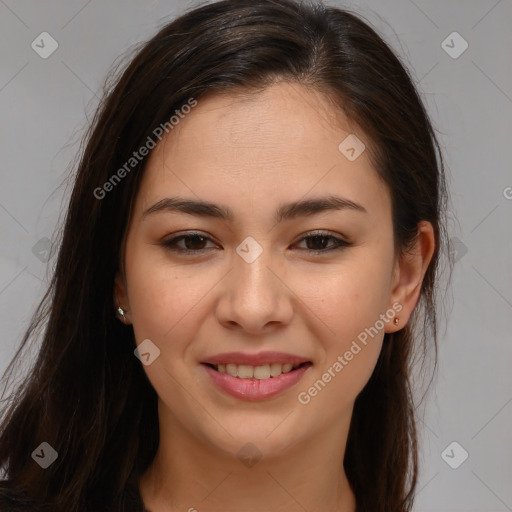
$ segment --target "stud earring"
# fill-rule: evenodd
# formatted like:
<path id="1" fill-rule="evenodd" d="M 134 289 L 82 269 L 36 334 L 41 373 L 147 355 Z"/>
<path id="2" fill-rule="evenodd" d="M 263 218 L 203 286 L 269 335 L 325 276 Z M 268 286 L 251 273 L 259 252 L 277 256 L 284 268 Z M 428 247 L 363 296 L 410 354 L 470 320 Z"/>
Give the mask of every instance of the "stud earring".
<path id="1" fill-rule="evenodd" d="M 395 326 L 398 326 L 399 322 L 399 318 L 398 317 L 394 319 L 394 322 Z"/>
<path id="2" fill-rule="evenodd" d="M 123 318 L 123 322 L 126 323 L 125 311 L 119 306 L 118 305 L 117 311 L 122 317 Z"/>

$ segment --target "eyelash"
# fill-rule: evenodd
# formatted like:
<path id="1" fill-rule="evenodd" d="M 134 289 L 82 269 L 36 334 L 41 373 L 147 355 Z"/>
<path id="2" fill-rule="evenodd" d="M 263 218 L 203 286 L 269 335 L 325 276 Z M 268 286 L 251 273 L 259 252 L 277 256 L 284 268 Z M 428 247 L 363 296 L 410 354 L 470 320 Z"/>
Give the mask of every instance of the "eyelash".
<path id="1" fill-rule="evenodd" d="M 308 235 L 303 237 L 298 241 L 301 242 L 308 239 L 317 238 L 325 238 L 333 240 L 335 244 L 332 248 L 318 250 L 310 249 L 303 249 L 311 253 L 319 255 L 334 251 L 343 249 L 352 245 L 353 244 L 342 239 L 334 236 L 327 232 L 319 231 L 311 232 L 306 234 Z M 168 250 L 186 255 L 187 254 L 193 255 L 191 254 L 199 255 L 205 253 L 208 249 L 191 250 L 191 249 L 176 248 L 177 241 L 198 237 L 207 240 L 211 240 L 210 238 L 199 232 L 189 232 L 189 233 L 172 238 L 163 242 L 162 245 Z"/>

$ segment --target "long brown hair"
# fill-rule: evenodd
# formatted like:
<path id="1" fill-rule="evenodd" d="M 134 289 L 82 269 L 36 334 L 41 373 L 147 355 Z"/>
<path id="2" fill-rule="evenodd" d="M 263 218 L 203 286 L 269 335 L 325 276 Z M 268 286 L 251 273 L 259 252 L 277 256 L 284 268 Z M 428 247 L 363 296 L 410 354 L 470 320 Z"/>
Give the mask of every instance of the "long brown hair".
<path id="1" fill-rule="evenodd" d="M 5 474 L 0 485 L 0 509 L 63 512 L 142 511 L 138 480 L 155 457 L 159 436 L 156 394 L 134 354 L 135 344 L 132 327 L 122 325 L 114 316 L 113 294 L 114 278 L 122 257 L 122 242 L 147 158 L 141 159 L 103 199 L 94 194 L 175 111 L 193 97 L 199 104 L 204 93 L 240 89 L 256 91 L 282 79 L 321 91 L 369 136 L 375 168 L 390 189 L 395 241 L 398 252 L 406 251 L 416 236 L 418 223 L 426 219 L 435 227 L 436 249 L 423 281 L 421 297 L 410 323 L 396 334 L 386 334 L 380 357 L 371 379 L 356 400 L 343 464 L 356 497 L 358 512 L 410 512 L 418 471 L 415 407 L 410 383 L 413 354 L 436 353 L 437 339 L 436 293 L 441 251 L 446 240 L 444 219 L 446 190 L 442 156 L 434 130 L 408 71 L 381 37 L 357 15 L 319 3 L 288 0 L 225 0 L 196 7 L 162 28 L 152 39 L 140 47 L 131 62 L 109 84 L 85 140 L 64 225 L 56 266 L 49 289 L 40 304 L 16 354 L 2 378 L 6 381 L 27 342 L 40 334 L 41 344 L 32 367 L 3 406 L 0 439 L 0 464 Z M 44 441 L 58 452 L 57 460 L 44 470 L 32 460 L 31 452 Z"/>

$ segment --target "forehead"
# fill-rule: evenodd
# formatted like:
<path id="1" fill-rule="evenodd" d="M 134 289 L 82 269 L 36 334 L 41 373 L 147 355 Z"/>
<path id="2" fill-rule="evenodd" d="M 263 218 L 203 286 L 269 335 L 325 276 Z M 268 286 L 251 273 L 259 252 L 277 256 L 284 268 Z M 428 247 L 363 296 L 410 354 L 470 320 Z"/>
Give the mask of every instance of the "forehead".
<path id="1" fill-rule="evenodd" d="M 298 84 L 278 83 L 256 94 L 211 94 L 198 100 L 198 104 L 187 114 L 182 116 L 179 122 L 152 152 L 148 160 L 141 185 L 139 202 L 142 208 L 168 194 L 200 197 L 204 199 L 232 200 L 239 194 L 266 203 L 273 198 L 289 195 L 296 199 L 312 192 L 321 194 L 336 188 L 346 195 L 382 195 L 382 183 L 372 166 L 366 150 L 352 162 L 339 150 L 339 144 L 351 134 L 368 143 L 364 134 L 320 93 L 304 88 Z"/>
<path id="2" fill-rule="evenodd" d="M 209 94 L 198 101 L 198 106 L 179 123 L 169 137 L 169 142 L 174 148 L 179 149 L 180 144 L 196 144 L 204 149 L 218 149 L 218 145 L 222 144 L 224 149 L 230 151 L 232 156 L 238 153 L 241 157 L 249 151 L 264 156 L 274 157 L 286 152 L 288 161 L 293 151 L 299 156 L 299 149 L 317 147 L 322 143 L 327 144 L 331 142 L 325 138 L 326 133 L 334 131 L 351 133 L 350 122 L 339 109 L 334 109 L 325 96 L 317 91 L 305 88 L 297 84 L 282 82 L 268 87 L 262 91 L 254 92 L 239 90 L 231 93 Z"/>

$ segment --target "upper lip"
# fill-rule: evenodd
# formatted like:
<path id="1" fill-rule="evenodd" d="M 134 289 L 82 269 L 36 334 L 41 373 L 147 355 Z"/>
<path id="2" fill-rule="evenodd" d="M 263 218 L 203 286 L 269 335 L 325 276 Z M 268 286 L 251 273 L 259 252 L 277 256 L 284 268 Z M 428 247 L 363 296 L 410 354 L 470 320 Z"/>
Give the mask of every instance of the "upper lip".
<path id="1" fill-rule="evenodd" d="M 200 363 L 217 365 L 220 364 L 229 364 L 257 366 L 274 363 L 298 365 L 306 362 L 310 362 L 308 359 L 297 355 L 280 352 L 267 351 L 255 354 L 251 354 L 239 352 L 222 353 L 209 357 Z"/>

